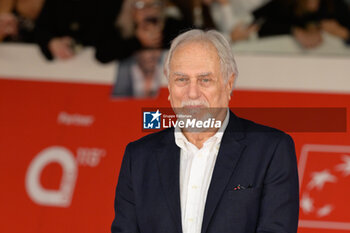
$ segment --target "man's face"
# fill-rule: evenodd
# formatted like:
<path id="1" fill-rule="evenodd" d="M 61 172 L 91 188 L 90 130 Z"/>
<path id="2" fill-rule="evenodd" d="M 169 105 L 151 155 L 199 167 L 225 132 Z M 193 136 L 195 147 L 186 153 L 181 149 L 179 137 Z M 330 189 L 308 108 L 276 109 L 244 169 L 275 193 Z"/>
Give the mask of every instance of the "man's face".
<path id="1" fill-rule="evenodd" d="M 169 83 L 168 85 L 170 101 L 173 108 L 227 108 L 229 103 L 231 91 L 234 79 L 233 75 L 229 78 L 228 82 L 225 82 L 221 73 L 220 61 L 215 47 L 211 43 L 201 42 L 188 42 L 177 47 L 172 56 L 169 69 Z"/>

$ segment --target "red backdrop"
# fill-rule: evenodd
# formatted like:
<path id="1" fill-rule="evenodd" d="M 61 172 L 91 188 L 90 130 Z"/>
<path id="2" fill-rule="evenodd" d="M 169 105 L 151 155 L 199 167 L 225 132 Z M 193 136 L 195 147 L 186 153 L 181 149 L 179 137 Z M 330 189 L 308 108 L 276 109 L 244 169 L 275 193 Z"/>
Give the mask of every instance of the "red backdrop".
<path id="1" fill-rule="evenodd" d="M 25 81 L 0 79 L 0 151 L 1 155 L 0 176 L 1 191 L 0 196 L 0 232 L 13 233 L 23 232 L 44 233 L 78 233 L 109 232 L 111 222 L 113 218 L 113 209 L 114 193 L 123 152 L 127 143 L 146 134 L 142 129 L 142 107 L 169 107 L 167 90 L 163 89 L 157 98 L 145 100 L 118 100 L 110 98 L 111 85 L 101 85 Z M 321 233 L 350 232 L 350 218 L 348 197 L 350 193 L 350 136 L 348 126 L 345 132 L 290 132 L 296 145 L 301 183 L 300 233 L 316 232 Z M 350 108 L 350 95 L 340 94 L 255 91 L 238 91 L 234 92 L 230 107 L 265 107 L 269 108 L 288 107 L 331 107 Z M 248 117 L 258 122 L 262 120 L 252 114 Z M 348 117 L 345 122 L 349 125 Z"/>

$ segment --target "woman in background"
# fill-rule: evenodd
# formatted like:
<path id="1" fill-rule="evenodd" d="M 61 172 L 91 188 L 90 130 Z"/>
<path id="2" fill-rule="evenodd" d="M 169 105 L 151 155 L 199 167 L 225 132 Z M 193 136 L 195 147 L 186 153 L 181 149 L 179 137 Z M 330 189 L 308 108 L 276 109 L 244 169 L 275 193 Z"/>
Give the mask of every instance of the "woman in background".
<path id="1" fill-rule="evenodd" d="M 98 43 L 96 56 L 99 61 L 104 62 L 108 62 L 117 59 L 119 60 L 127 58 L 135 53 L 135 52 L 146 49 L 167 49 L 170 45 L 170 41 L 178 35 L 182 31 L 190 27 L 181 20 L 170 17 L 166 15 L 166 2 L 163 0 L 124 0 L 120 14 L 117 18 L 116 23 L 105 28 L 106 29 L 102 35 Z"/>

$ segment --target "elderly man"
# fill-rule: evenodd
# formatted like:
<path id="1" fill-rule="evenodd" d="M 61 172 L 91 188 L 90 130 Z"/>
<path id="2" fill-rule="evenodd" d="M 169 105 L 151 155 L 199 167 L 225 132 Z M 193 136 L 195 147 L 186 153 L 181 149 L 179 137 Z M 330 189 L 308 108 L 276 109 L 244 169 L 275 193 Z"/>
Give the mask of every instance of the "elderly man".
<path id="1" fill-rule="evenodd" d="M 222 122 L 221 129 L 195 130 L 177 129 L 170 128 L 147 136 L 128 145 L 126 149 L 121 168 L 115 198 L 115 218 L 112 224 L 112 233 L 122 232 L 138 233 L 293 233 L 297 232 L 299 200 L 297 167 L 293 141 L 287 134 L 237 117 L 228 109 L 232 89 L 237 73 L 236 65 L 229 45 L 222 35 L 215 31 L 192 30 L 178 36 L 172 43 L 164 70 L 169 80 L 169 99 L 174 109 L 215 109 L 211 115 Z"/>

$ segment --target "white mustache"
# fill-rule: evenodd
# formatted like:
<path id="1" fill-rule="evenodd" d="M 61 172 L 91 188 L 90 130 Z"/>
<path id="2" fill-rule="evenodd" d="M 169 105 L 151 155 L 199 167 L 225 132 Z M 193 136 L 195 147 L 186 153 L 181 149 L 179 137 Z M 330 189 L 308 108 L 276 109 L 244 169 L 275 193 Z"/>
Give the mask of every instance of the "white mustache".
<path id="1" fill-rule="evenodd" d="M 181 103 L 181 107 L 192 106 L 198 106 L 209 107 L 209 103 L 207 101 L 203 100 L 185 100 L 187 101 L 182 101 Z"/>

